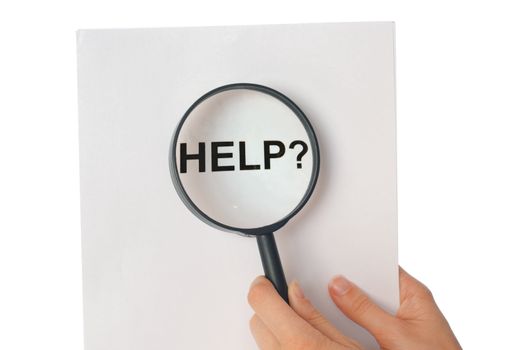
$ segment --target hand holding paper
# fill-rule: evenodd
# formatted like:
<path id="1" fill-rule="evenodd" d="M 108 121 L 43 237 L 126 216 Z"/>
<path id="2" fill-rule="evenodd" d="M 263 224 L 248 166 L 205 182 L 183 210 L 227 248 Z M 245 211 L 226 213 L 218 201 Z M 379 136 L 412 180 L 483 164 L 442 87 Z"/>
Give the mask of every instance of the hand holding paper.
<path id="1" fill-rule="evenodd" d="M 328 288 L 330 296 L 338 307 L 347 317 L 367 330 L 374 336 L 382 349 L 391 350 L 457 350 L 461 348 L 448 323 L 437 306 L 430 291 L 420 282 L 400 268 L 400 285 L 401 305 L 396 315 L 392 316 L 370 300 L 366 294 L 343 276 L 337 276 L 330 281 Z M 283 302 L 266 279 L 259 276 L 251 286 L 248 296 L 249 302 L 255 313 L 250 322 L 250 327 L 258 346 L 262 349 L 342 350 L 349 349 L 362 350 L 363 348 L 358 342 L 345 336 L 326 319 L 311 303 L 304 295 L 298 283 L 294 282 L 290 285 L 289 292 L 290 307 Z"/>

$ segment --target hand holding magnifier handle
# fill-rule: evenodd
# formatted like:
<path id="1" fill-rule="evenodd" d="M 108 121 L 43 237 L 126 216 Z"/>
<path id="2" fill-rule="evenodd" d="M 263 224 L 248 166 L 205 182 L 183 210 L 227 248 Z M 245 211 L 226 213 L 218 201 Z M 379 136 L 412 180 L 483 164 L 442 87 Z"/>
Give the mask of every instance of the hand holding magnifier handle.
<path id="1" fill-rule="evenodd" d="M 288 303 L 288 287 L 283 270 L 273 232 L 268 234 L 256 236 L 260 255 L 264 271 L 266 278 L 270 280 L 281 297 Z"/>

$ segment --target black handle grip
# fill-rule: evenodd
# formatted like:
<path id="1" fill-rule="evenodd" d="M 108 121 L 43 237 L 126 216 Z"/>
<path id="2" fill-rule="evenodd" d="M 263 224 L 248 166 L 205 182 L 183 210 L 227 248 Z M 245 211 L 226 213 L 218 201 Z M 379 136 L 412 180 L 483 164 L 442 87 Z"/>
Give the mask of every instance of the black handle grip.
<path id="1" fill-rule="evenodd" d="M 281 263 L 273 232 L 268 234 L 260 235 L 257 236 L 257 242 L 262 263 L 266 278 L 270 280 L 281 297 L 288 303 L 288 288 L 287 284 Z"/>

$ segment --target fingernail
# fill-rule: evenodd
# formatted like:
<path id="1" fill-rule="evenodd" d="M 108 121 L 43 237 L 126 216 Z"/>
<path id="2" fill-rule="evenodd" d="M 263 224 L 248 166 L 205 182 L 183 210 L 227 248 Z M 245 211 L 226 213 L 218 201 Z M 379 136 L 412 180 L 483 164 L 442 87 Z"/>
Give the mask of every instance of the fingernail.
<path id="1" fill-rule="evenodd" d="M 301 288 L 298 282 L 296 280 L 294 281 L 293 282 L 293 291 L 296 297 L 300 299 L 304 299 L 305 297 L 305 296 L 302 289 Z"/>
<path id="2" fill-rule="evenodd" d="M 250 286 L 251 288 L 257 284 L 261 282 L 264 277 L 263 276 L 259 276 L 255 279 L 254 279 Z"/>
<path id="3" fill-rule="evenodd" d="M 330 288 L 333 293 L 337 295 L 341 296 L 345 294 L 351 289 L 352 285 L 344 276 L 340 275 L 338 275 L 333 278 L 330 283 Z"/>

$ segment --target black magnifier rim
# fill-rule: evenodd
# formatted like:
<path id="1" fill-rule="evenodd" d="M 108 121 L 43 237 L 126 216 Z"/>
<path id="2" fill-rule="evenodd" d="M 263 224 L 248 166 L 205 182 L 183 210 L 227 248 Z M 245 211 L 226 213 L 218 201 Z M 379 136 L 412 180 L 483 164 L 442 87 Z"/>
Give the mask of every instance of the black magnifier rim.
<path id="1" fill-rule="evenodd" d="M 283 94 L 278 91 L 266 86 L 252 83 L 233 83 L 218 87 L 206 93 L 194 102 L 187 110 L 181 119 L 176 128 L 173 135 L 169 155 L 169 166 L 173 184 L 182 201 L 193 214 L 206 223 L 221 230 L 252 236 L 258 236 L 273 233 L 284 225 L 303 208 L 313 193 L 318 177 L 320 169 L 320 155 L 318 142 L 313 127 L 304 113 L 293 101 Z M 191 199 L 185 190 L 180 178 L 177 166 L 177 154 L 176 149 L 180 132 L 186 120 L 195 108 L 207 99 L 222 92 L 240 89 L 245 89 L 258 91 L 269 95 L 279 100 L 292 110 L 298 118 L 306 130 L 310 142 L 313 159 L 313 166 L 309 185 L 301 200 L 291 212 L 278 221 L 272 224 L 255 228 L 240 228 L 227 225 L 212 218 L 198 208 L 198 207 Z"/>

